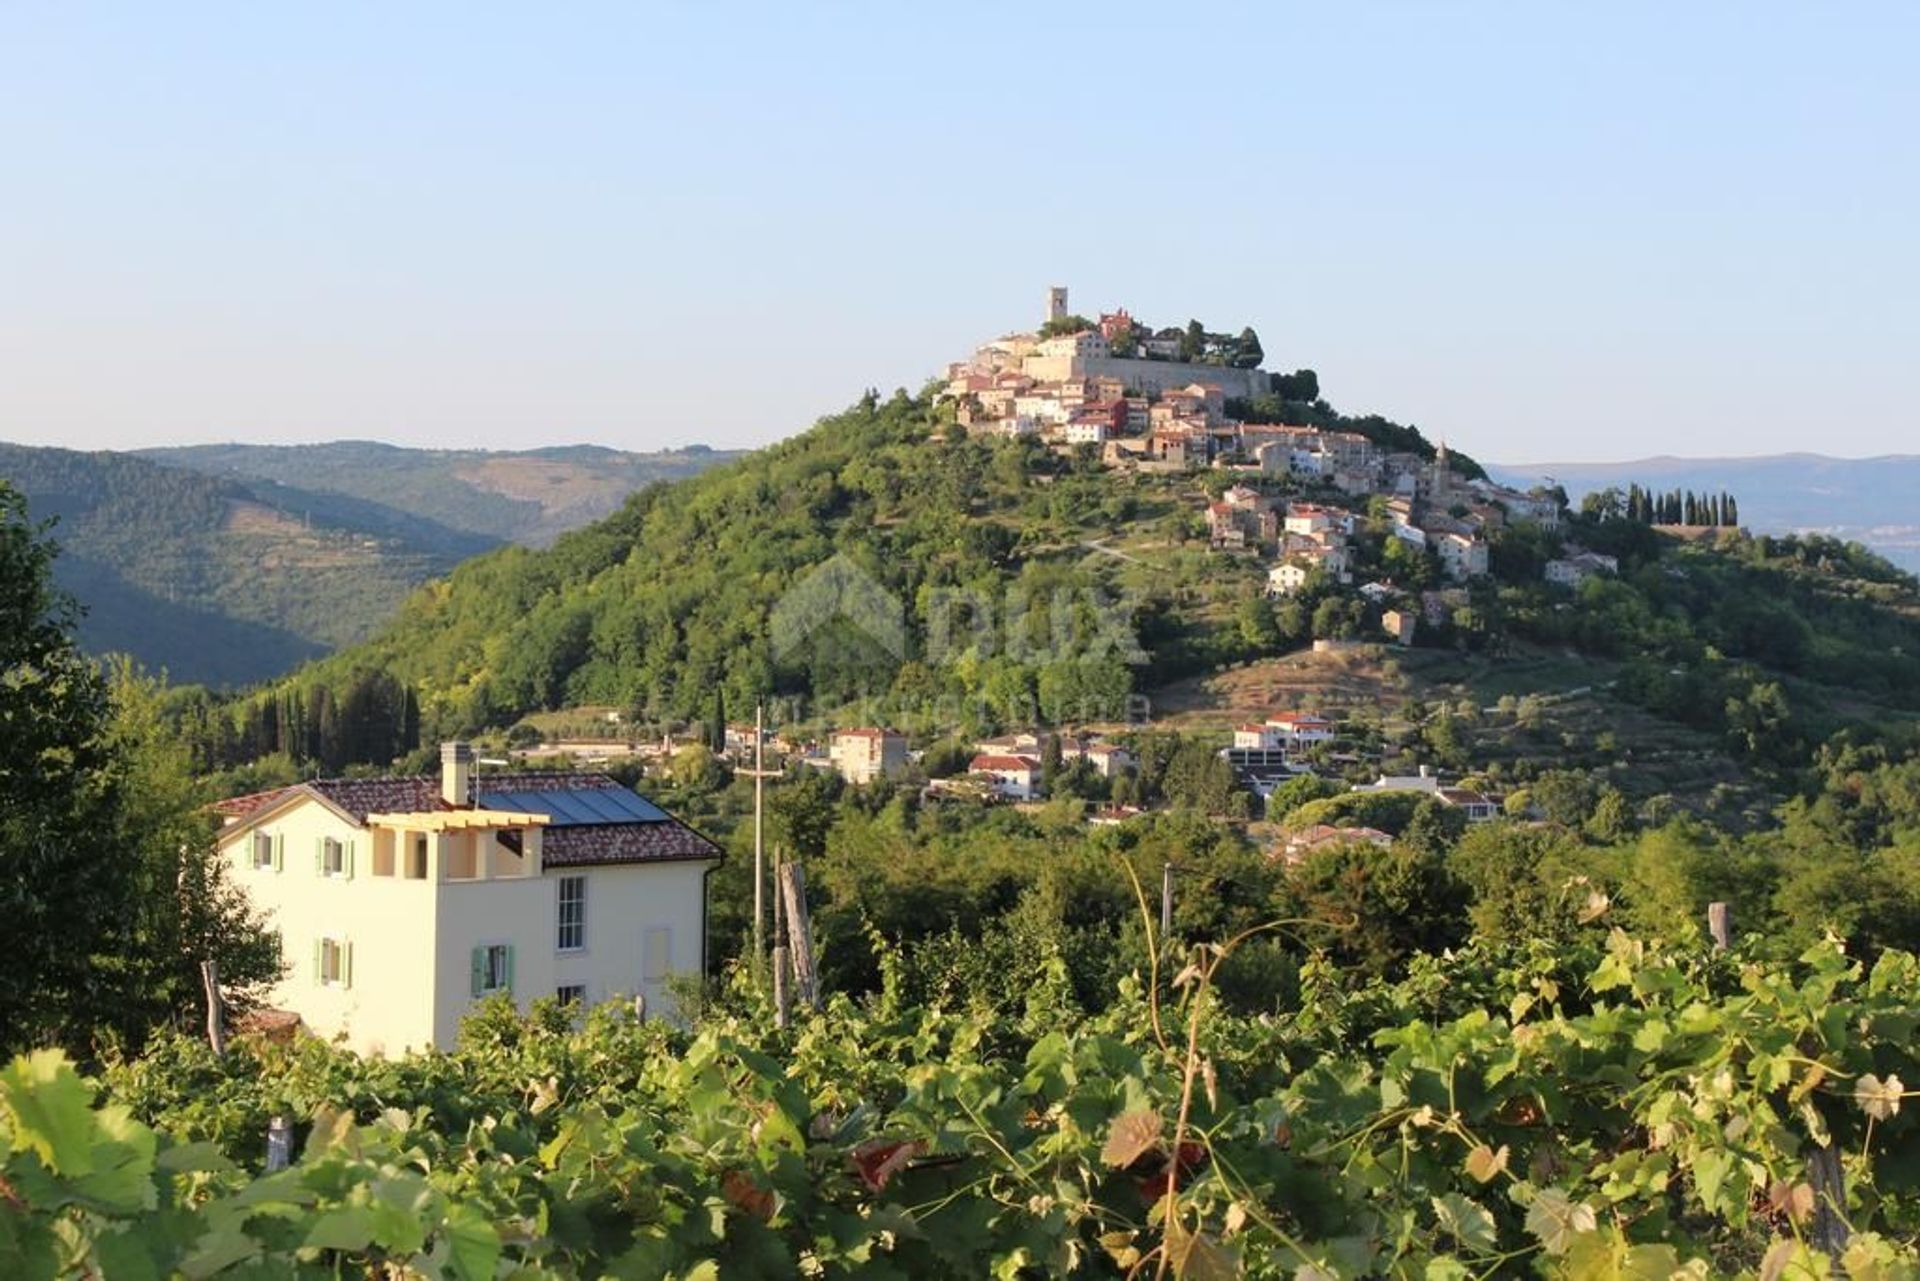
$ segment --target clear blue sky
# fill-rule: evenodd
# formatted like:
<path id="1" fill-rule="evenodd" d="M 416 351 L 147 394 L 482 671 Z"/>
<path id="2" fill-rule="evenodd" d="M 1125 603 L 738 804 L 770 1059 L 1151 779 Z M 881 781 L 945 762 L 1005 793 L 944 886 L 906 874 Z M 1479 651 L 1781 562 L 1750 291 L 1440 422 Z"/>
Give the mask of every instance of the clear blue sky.
<path id="1" fill-rule="evenodd" d="M 626 447 L 763 444 L 877 386 L 913 385 L 988 335 L 1035 322 L 1047 284 L 1069 284 L 1078 311 L 1125 306 L 1153 322 L 1258 328 L 1273 368 L 1315 367 L 1335 404 L 1410 420 L 1485 459 L 1616 459 L 1651 453 L 1920 452 L 1913 373 L 1920 332 L 1920 6 L 1909 4 L 848 5 L 94 4 L 0 0 L 0 439 L 108 449 L 166 442 L 354 438 L 509 447 L 584 440 Z"/>

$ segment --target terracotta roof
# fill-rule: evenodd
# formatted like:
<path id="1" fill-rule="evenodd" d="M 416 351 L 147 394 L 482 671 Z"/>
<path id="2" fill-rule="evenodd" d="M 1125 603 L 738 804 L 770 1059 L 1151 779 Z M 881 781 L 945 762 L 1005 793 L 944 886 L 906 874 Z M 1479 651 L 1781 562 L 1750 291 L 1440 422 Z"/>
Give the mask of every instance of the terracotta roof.
<path id="1" fill-rule="evenodd" d="M 229 798 L 214 803 L 211 807 L 215 812 L 232 818 L 241 819 L 273 803 L 286 792 L 289 788 L 276 788 Z"/>
<path id="2" fill-rule="evenodd" d="M 674 817 L 618 823 L 556 825 L 547 829 L 542 841 L 543 861 L 552 867 L 716 859 L 722 854 L 715 844 Z M 244 820 L 298 791 L 317 796 L 346 813 L 355 823 L 364 824 L 369 814 L 439 812 L 455 809 L 440 798 L 440 780 L 436 775 L 361 779 L 326 779 L 230 799 L 214 806 L 219 811 Z M 475 784 L 489 792 L 628 790 L 614 778 L 600 773 L 521 771 L 477 775 Z"/>
<path id="3" fill-rule="evenodd" d="M 1000 771 L 1037 771 L 1041 764 L 1033 758 L 1015 755 L 983 754 L 975 756 L 970 764 L 970 772 Z"/>
<path id="4" fill-rule="evenodd" d="M 542 839 L 542 859 L 544 866 L 557 867 L 718 859 L 722 853 L 717 845 L 677 820 L 640 823 L 568 826 L 549 829 Z"/>

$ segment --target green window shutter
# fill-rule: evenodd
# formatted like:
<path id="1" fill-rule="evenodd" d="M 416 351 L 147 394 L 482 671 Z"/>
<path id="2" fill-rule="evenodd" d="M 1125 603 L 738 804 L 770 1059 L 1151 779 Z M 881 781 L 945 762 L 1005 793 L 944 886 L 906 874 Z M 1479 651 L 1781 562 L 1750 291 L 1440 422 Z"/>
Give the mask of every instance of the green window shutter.
<path id="1" fill-rule="evenodd" d="M 316 938 L 313 945 L 313 976 L 316 982 L 323 980 L 323 940 Z"/>
<path id="2" fill-rule="evenodd" d="M 514 971 L 515 949 L 510 945 L 505 948 L 505 989 L 510 995 L 514 989 Z"/>
<path id="3" fill-rule="evenodd" d="M 471 993 L 475 998 L 483 994 L 485 980 L 485 948 L 476 946 L 471 953 Z"/>
<path id="4" fill-rule="evenodd" d="M 349 839 L 346 843 L 343 856 L 345 876 L 349 879 L 353 877 L 355 869 L 355 855 L 357 842 L 353 839 Z"/>
<path id="5" fill-rule="evenodd" d="M 344 946 L 342 961 L 342 980 L 343 986 L 350 989 L 353 985 L 353 945 L 349 940 Z"/>
<path id="6" fill-rule="evenodd" d="M 274 871 L 279 872 L 284 870 L 284 834 L 275 834 L 271 837 L 272 851 L 272 860 Z"/>
<path id="7" fill-rule="evenodd" d="M 325 837 L 316 837 L 315 844 L 315 867 L 317 875 L 324 875 Z"/>

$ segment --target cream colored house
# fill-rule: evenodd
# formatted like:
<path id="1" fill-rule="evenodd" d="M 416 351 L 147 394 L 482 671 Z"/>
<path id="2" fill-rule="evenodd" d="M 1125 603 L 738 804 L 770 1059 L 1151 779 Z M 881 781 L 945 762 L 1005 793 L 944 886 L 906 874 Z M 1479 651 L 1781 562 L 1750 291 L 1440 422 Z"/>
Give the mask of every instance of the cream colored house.
<path id="1" fill-rule="evenodd" d="M 373 1055 L 452 1045 L 462 1016 L 486 996 L 506 992 L 523 1011 L 541 995 L 586 1003 L 644 995 L 649 1011 L 670 1015 L 669 977 L 705 971 L 706 877 L 721 858 L 716 845 L 607 776 L 588 773 L 478 774 L 470 746 L 446 744 L 440 776 L 320 780 L 220 803 L 227 822 L 216 840 L 238 883 L 278 935 L 286 968 L 268 1003 L 297 1014 L 312 1031 Z"/>
<path id="2" fill-rule="evenodd" d="M 881 778 L 890 777 L 905 769 L 908 763 L 907 742 L 903 734 L 884 728 L 859 728 L 834 731 L 829 742 L 829 761 L 848 783 L 864 785 Z"/>

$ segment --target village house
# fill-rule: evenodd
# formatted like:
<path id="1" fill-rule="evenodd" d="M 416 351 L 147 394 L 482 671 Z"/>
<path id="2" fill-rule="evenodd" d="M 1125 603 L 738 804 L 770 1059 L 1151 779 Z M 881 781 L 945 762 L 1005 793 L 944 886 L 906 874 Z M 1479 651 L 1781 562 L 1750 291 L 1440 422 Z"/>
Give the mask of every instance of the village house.
<path id="1" fill-rule="evenodd" d="M 1018 731 L 1013 733 L 979 740 L 972 747 L 977 755 L 1007 755 L 1038 756 L 1043 749 L 1043 741 L 1040 735 L 1027 731 Z"/>
<path id="2" fill-rule="evenodd" d="M 1615 575 L 1618 571 L 1618 558 L 1569 547 L 1563 557 L 1548 561 L 1544 567 L 1543 578 L 1550 584 L 1572 588 L 1577 587 L 1591 577 L 1602 574 Z"/>
<path id="3" fill-rule="evenodd" d="M 1297 864 L 1315 852 L 1326 848 L 1353 845 L 1364 845 L 1379 849 L 1388 848 L 1392 843 L 1392 836 L 1372 827 L 1340 827 L 1323 824 L 1316 824 L 1287 835 L 1278 853 L 1287 864 Z"/>
<path id="4" fill-rule="evenodd" d="M 1457 581 L 1486 575 L 1489 570 L 1489 556 L 1487 543 L 1473 534 L 1450 531 L 1439 535 L 1435 544 L 1444 572 Z"/>
<path id="5" fill-rule="evenodd" d="M 1237 750 L 1268 751 L 1283 751 L 1286 745 L 1286 734 L 1272 724 L 1243 724 L 1235 727 L 1233 745 Z"/>
<path id="6" fill-rule="evenodd" d="M 722 856 L 713 843 L 611 778 L 593 773 L 502 773 L 481 776 L 470 745 L 444 744 L 440 776 L 317 780 L 224 801 L 214 808 L 226 819 L 215 846 L 250 903 L 262 913 L 288 967 L 267 997 L 269 1006 L 293 1012 L 315 1033 L 369 1055 L 453 1047 L 461 1018 L 487 996 L 506 995 L 523 1013 L 538 996 L 583 1003 L 643 995 L 649 1012 L 672 1016 L 671 976 L 705 970 L 706 877 Z"/>
<path id="7" fill-rule="evenodd" d="M 1034 800 L 1038 797 L 1041 763 L 1036 757 L 1006 754 L 979 754 L 969 764 L 969 773 L 991 781 L 993 794 L 1003 799 L 1022 802 Z"/>
<path id="8" fill-rule="evenodd" d="M 906 738 L 901 733 L 881 728 L 859 728 L 835 731 L 829 741 L 829 762 L 848 783 L 862 785 L 897 774 L 906 768 L 908 759 Z"/>
<path id="9" fill-rule="evenodd" d="M 1126 748 L 1094 739 L 1078 739 L 1067 737 L 1061 741 L 1062 762 L 1069 764 L 1084 760 L 1098 777 L 1109 779 L 1137 768 L 1136 758 Z"/>
<path id="10" fill-rule="evenodd" d="M 1417 624 L 1417 618 L 1411 611 L 1396 609 L 1388 609 L 1381 614 L 1381 630 L 1396 644 L 1404 647 L 1413 645 Z"/>
<path id="11" fill-rule="evenodd" d="M 1469 823 L 1480 823 L 1493 820 L 1500 813 L 1498 804 L 1480 792 L 1470 789 L 1455 787 L 1442 787 L 1434 793 L 1445 806 L 1461 810 Z"/>
<path id="12" fill-rule="evenodd" d="M 1297 751 L 1333 741 L 1335 734 L 1334 724 L 1329 718 L 1311 713 L 1294 713 L 1268 717 L 1266 726 L 1281 735 L 1283 745 L 1290 750 Z"/>

